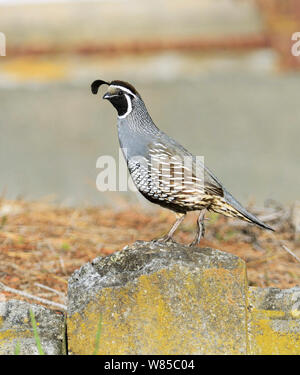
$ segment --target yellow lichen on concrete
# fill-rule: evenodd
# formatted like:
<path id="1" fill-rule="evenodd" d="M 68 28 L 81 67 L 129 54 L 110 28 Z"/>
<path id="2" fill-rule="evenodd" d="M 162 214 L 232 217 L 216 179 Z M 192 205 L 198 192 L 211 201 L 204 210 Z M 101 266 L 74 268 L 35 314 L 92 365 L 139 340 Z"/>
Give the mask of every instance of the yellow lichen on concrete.
<path id="1" fill-rule="evenodd" d="M 71 354 L 93 354 L 95 349 L 100 316 L 102 323 L 98 354 L 118 355 L 127 354 L 160 354 L 164 355 L 177 354 L 300 354 L 300 287 L 283 290 L 276 288 L 260 288 L 248 287 L 245 263 L 237 257 L 208 248 L 201 249 L 189 248 L 176 244 L 166 245 L 142 242 L 138 242 L 109 257 L 99 258 L 75 271 L 69 282 L 68 323 L 68 346 Z"/>
<path id="2" fill-rule="evenodd" d="M 12 345 L 16 346 L 18 341 L 19 342 L 23 340 L 24 339 L 32 337 L 33 333 L 29 331 L 31 330 L 24 330 L 24 331 L 16 329 L 8 329 L 4 331 L 0 331 L 0 355 L 7 354 L 6 352 L 7 350 L 7 346 Z"/>
<path id="3" fill-rule="evenodd" d="M 293 318 L 300 319 L 300 311 L 298 310 L 291 310 L 291 315 Z"/>
<path id="4" fill-rule="evenodd" d="M 27 338 L 25 337 L 30 337 L 32 336 L 32 332 L 30 330 L 20 331 L 22 330 L 10 329 L 8 330 L 7 330 L 0 332 L 0 346 L 1 348 L 1 343 L 5 340 L 10 340 L 19 339 L 22 337 Z"/>
<path id="5" fill-rule="evenodd" d="M 293 314 L 293 311 L 287 311 L 279 310 L 275 300 L 274 305 L 271 305 L 272 309 L 263 308 L 267 297 L 270 305 L 272 302 L 272 296 L 268 297 L 268 287 L 264 290 L 259 288 L 251 288 L 249 295 L 250 306 L 248 332 L 249 330 L 249 354 L 262 355 L 300 355 L 300 321 L 299 316 Z M 283 305 L 286 303 L 280 301 Z"/>
<path id="6" fill-rule="evenodd" d="M 251 354 L 278 354 L 282 355 L 287 354 L 300 354 L 300 340 L 299 321 L 290 320 L 285 322 L 284 326 L 284 330 L 279 329 L 282 325 L 282 320 L 277 319 L 278 315 L 282 315 L 280 311 L 280 314 L 273 314 L 266 310 L 260 310 L 258 314 L 256 310 L 252 312 L 253 320 L 251 330 Z"/>
<path id="7" fill-rule="evenodd" d="M 27 302 L 18 300 L 12 299 L 0 302 L 0 355 L 12 355 L 17 351 L 22 355 L 30 355 L 39 353 L 33 327 L 29 316 L 31 311 L 34 313 L 37 327 L 37 331 L 39 336 L 42 348 L 45 354 L 64 354 L 64 337 L 65 333 L 64 316 L 39 305 L 31 304 Z"/>
<path id="8" fill-rule="evenodd" d="M 98 354 L 223 354 L 240 354 L 246 352 L 245 311 L 245 298 L 244 294 L 245 268 L 242 260 L 237 267 L 231 270 L 220 268 L 205 269 L 201 272 L 191 272 L 187 268 L 177 265 L 169 269 L 162 269 L 152 274 L 142 275 L 137 279 L 129 282 L 123 286 L 105 288 L 100 291 L 97 298 L 89 302 L 82 311 L 75 313 L 68 317 L 68 329 L 69 351 L 74 354 L 90 354 L 94 353 L 96 333 L 101 313 L 102 320 L 100 344 Z"/>

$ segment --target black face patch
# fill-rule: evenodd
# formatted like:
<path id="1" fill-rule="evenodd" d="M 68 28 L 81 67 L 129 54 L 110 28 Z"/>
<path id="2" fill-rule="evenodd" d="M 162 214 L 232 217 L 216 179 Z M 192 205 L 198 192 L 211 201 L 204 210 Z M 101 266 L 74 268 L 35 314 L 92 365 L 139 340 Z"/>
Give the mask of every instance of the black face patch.
<path id="1" fill-rule="evenodd" d="M 110 97 L 109 100 L 116 109 L 118 113 L 118 116 L 122 116 L 123 115 L 127 112 L 128 108 L 128 103 L 126 98 L 124 94 L 120 95 L 118 95 Z"/>

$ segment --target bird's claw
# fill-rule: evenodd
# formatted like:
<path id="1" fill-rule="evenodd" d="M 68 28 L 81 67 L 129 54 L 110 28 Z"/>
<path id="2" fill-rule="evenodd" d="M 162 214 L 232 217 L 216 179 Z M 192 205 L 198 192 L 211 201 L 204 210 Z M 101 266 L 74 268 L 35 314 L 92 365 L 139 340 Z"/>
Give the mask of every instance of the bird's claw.
<path id="1" fill-rule="evenodd" d="M 172 238 L 166 235 L 167 236 L 164 236 L 160 238 L 153 239 L 152 242 L 168 243 L 176 243 L 176 241 Z"/>

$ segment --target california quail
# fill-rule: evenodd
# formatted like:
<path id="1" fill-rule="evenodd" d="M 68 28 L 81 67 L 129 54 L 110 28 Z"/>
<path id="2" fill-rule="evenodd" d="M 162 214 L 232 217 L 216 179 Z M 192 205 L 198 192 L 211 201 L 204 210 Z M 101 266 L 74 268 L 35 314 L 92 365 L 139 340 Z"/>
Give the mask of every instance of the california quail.
<path id="1" fill-rule="evenodd" d="M 191 245 L 197 245 L 204 234 L 204 216 L 206 210 L 216 212 L 231 217 L 236 217 L 265 229 L 274 230 L 245 209 L 225 188 L 209 169 L 204 165 L 203 161 L 190 153 L 182 146 L 159 129 L 152 120 L 140 95 L 134 87 L 129 83 L 117 80 L 110 82 L 97 80 L 92 83 L 91 88 L 93 94 L 97 94 L 99 88 L 103 83 L 109 86 L 103 98 L 109 100 L 116 109 L 118 114 L 118 129 L 119 141 L 132 178 L 137 188 L 143 196 L 153 203 L 172 210 L 176 213 L 177 219 L 168 234 L 163 237 L 160 241 L 170 241 L 175 231 L 183 220 L 188 211 L 200 210 L 199 217 L 197 221 L 197 233 Z"/>

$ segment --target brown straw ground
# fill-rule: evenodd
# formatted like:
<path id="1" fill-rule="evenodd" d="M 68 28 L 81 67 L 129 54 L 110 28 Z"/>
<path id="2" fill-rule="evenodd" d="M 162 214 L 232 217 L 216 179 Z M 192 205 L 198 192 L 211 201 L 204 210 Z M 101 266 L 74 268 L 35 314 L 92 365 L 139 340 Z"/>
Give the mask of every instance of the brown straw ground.
<path id="1" fill-rule="evenodd" d="M 67 281 L 74 270 L 98 256 L 106 256 L 137 240 L 150 240 L 166 233 L 174 221 L 174 215 L 170 212 L 162 209 L 149 213 L 136 206 L 129 206 L 119 211 L 106 207 L 74 208 L 61 207 L 42 202 L 33 202 L 0 200 L 0 299 L 13 298 L 26 299 L 31 302 L 40 303 L 51 308 L 60 309 L 59 305 L 51 304 L 51 302 L 66 305 Z M 288 288 L 300 284 L 300 263 L 295 257 L 283 249 L 283 245 L 299 259 L 300 255 L 300 240 L 291 221 L 291 206 L 285 209 L 273 203 L 262 212 L 250 207 L 251 211 L 255 213 L 276 229 L 275 233 L 260 229 L 248 224 L 211 213 L 207 215 L 205 238 L 201 242 L 200 247 L 208 246 L 237 255 L 247 262 L 247 268 L 249 284 L 254 286 Z M 188 244 L 194 237 L 196 213 L 190 213 L 175 236 L 177 242 Z M 19 291 L 27 293 L 42 300 L 20 296 Z M 17 289 L 13 292 L 10 288 Z"/>

